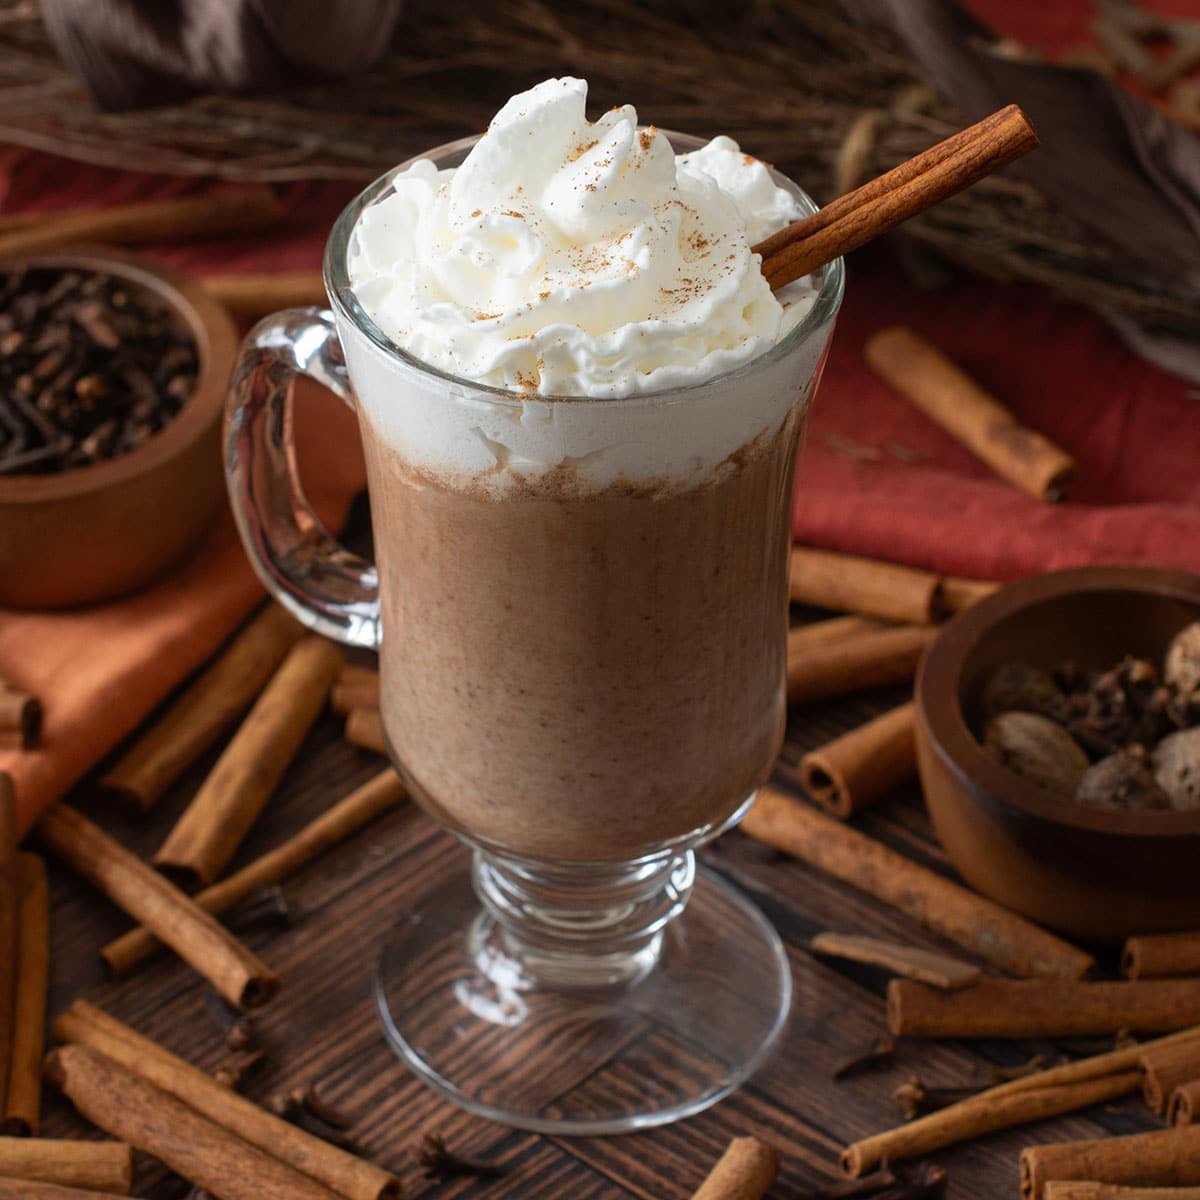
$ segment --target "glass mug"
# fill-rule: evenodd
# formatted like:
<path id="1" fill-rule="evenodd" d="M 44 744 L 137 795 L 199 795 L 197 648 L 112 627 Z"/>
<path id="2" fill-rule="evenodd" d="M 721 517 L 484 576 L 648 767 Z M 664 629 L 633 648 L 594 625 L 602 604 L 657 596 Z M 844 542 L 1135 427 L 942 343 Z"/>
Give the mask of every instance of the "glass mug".
<path id="1" fill-rule="evenodd" d="M 391 172 L 352 201 L 333 227 L 323 265 L 332 311 L 290 310 L 261 321 L 246 338 L 231 382 L 224 440 L 229 490 L 239 530 L 256 571 L 277 600 L 317 633 L 380 653 L 381 711 L 391 760 L 418 804 L 470 849 L 469 864 L 449 848 L 437 891 L 401 920 L 382 955 L 375 991 L 387 1041 L 419 1076 L 453 1102 L 487 1117 L 541 1133 L 612 1133 L 668 1122 L 701 1110 L 731 1092 L 763 1061 L 789 1014 L 792 978 L 781 941 L 760 913 L 716 874 L 696 868 L 695 849 L 736 823 L 769 773 L 783 738 L 791 486 L 800 427 L 823 365 L 844 286 L 841 260 L 824 267 L 813 307 L 775 347 L 738 369 L 699 384 L 616 400 L 526 396 L 443 374 L 390 343 L 362 308 L 348 279 L 347 255 L 360 213 L 389 190 Z M 301 373 L 325 385 L 357 412 L 366 457 L 376 565 L 348 553 L 320 525 L 299 488 L 290 438 L 290 383 Z M 472 137 L 430 152 L 438 167 L 457 166 L 475 143 Z M 796 186 L 775 175 L 812 212 L 816 207 Z M 702 143 L 669 134 L 678 152 Z"/>

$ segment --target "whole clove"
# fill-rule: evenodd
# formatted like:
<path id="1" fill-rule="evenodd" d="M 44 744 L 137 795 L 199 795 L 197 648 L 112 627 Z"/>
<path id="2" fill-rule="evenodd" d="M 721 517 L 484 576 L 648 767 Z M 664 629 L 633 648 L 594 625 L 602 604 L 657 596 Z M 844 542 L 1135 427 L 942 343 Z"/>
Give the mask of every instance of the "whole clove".
<path id="1" fill-rule="evenodd" d="M 245 1080 L 266 1062 L 265 1051 L 258 1049 L 234 1063 L 222 1064 L 213 1071 L 213 1077 L 221 1085 L 238 1091 Z"/>
<path id="2" fill-rule="evenodd" d="M 289 1095 L 293 1102 L 300 1104 L 316 1118 L 331 1128 L 344 1131 L 353 1125 L 353 1119 L 338 1109 L 322 1097 L 313 1084 L 293 1088 Z"/>
<path id="3" fill-rule="evenodd" d="M 225 924 L 239 933 L 254 928 L 289 928 L 294 922 L 294 915 L 281 887 L 276 884 L 257 888 L 232 910 L 228 913 Z"/>
<path id="4" fill-rule="evenodd" d="M 362 1154 L 361 1147 L 343 1132 L 315 1115 L 305 1103 L 304 1089 L 294 1089 L 288 1093 L 276 1093 L 270 1098 L 268 1106 L 271 1112 L 308 1133 L 350 1153 Z"/>
<path id="5" fill-rule="evenodd" d="M 245 1050 L 253 1043 L 255 1035 L 251 1019 L 239 1009 L 232 1005 L 216 992 L 207 989 L 203 994 L 204 1008 L 226 1034 L 226 1044 L 230 1050 Z"/>
<path id="6" fill-rule="evenodd" d="M 499 1163 L 465 1156 L 450 1150 L 441 1136 L 434 1133 L 425 1133 L 422 1138 L 418 1157 L 426 1179 L 442 1179 L 457 1176 L 500 1177 L 507 1173 L 509 1167 Z"/>
<path id="7" fill-rule="evenodd" d="M 859 1200 L 859 1198 L 873 1197 L 898 1183 L 898 1176 L 885 1164 L 880 1169 L 859 1178 L 836 1180 L 815 1190 L 806 1191 L 803 1195 L 803 1200 Z"/>
<path id="8" fill-rule="evenodd" d="M 835 1081 L 840 1081 L 867 1070 L 878 1069 L 893 1063 L 896 1048 L 894 1040 L 887 1036 L 880 1036 L 873 1041 L 870 1047 L 841 1063 L 832 1073 L 831 1078 Z"/>

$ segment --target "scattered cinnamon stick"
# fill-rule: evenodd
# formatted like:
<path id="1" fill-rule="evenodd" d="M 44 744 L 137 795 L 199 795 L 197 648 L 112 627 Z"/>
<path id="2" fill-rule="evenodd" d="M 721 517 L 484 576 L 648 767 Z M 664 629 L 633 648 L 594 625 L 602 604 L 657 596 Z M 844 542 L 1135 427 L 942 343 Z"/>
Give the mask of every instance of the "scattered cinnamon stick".
<path id="1" fill-rule="evenodd" d="M 380 706 L 380 687 L 378 671 L 371 669 L 347 664 L 342 670 L 330 693 L 330 706 L 338 714 L 346 716 L 355 709 L 378 711 Z"/>
<path id="2" fill-rule="evenodd" d="M 1125 942 L 1122 957 L 1122 972 L 1128 979 L 1200 975 L 1200 931 L 1133 937 Z"/>
<path id="3" fill-rule="evenodd" d="M 142 813 L 150 811 L 172 785 L 254 701 L 304 630 L 281 606 L 270 602 L 234 637 L 211 664 L 188 686 L 162 717 L 147 730 L 103 777 L 99 787 L 121 798 Z"/>
<path id="4" fill-rule="evenodd" d="M 207 292 L 222 303 L 235 316 L 254 321 L 284 308 L 316 306 L 324 307 L 328 304 L 321 270 L 233 274 L 206 276 L 201 282 Z"/>
<path id="5" fill-rule="evenodd" d="M 39 701 L 33 696 L 8 680 L 0 676 L 0 747 L 26 749 L 35 748 L 39 741 L 42 722 L 42 709 Z"/>
<path id="6" fill-rule="evenodd" d="M 1021 1193 L 1023 1200 L 1043 1200 L 1046 1183 L 1055 1180 L 1086 1180 L 1100 1183 L 1174 1187 L 1200 1185 L 1200 1126 L 1186 1126 L 1178 1129 L 1119 1137 L 1027 1147 L 1020 1156 Z"/>
<path id="7" fill-rule="evenodd" d="M 352 744 L 384 755 L 388 754 L 381 716 L 378 710 L 361 708 L 352 710 L 347 717 L 344 732 L 345 739 Z"/>
<path id="8" fill-rule="evenodd" d="M 888 1025 L 894 1036 L 919 1037 L 999 1037 L 1003 1038 L 1088 1036 L 1110 1034 L 1122 1029 L 1145 1032 L 1167 1032 L 1200 1023 L 1200 981 L 1086 982 L 1062 979 L 1017 982 L 987 979 L 961 991 L 949 993 L 908 980 L 892 980 L 888 989 Z"/>
<path id="9" fill-rule="evenodd" d="M 129 1144 L 113 1141 L 78 1141 L 9 1137 L 0 1137 L 0 1175 L 124 1195 L 128 1195 L 132 1181 L 132 1152 Z"/>
<path id="10" fill-rule="evenodd" d="M 914 677 L 922 655 L 938 632 L 931 626 L 902 626 L 869 633 L 811 649 L 787 659 L 787 691 L 789 704 L 803 704 L 879 687 L 911 681 Z"/>
<path id="11" fill-rule="evenodd" d="M 754 1137 L 733 1138 L 724 1153 L 700 1187 L 694 1194 L 693 1200 L 760 1200 L 774 1179 L 779 1165 L 778 1154 L 772 1146 Z"/>
<path id="12" fill-rule="evenodd" d="M 1037 499 L 1054 503 L 1066 498 L 1076 468 L 1072 458 L 1041 434 L 1018 423 L 1011 413 L 931 344 L 906 327 L 896 325 L 874 334 L 864 346 L 864 357 L 871 368 L 926 415 L 962 443 L 1002 477 Z"/>
<path id="13" fill-rule="evenodd" d="M 203 1119 L 248 1144 L 270 1153 L 298 1174 L 317 1181 L 350 1200 L 378 1200 L 399 1195 L 399 1184 L 389 1173 L 278 1118 L 99 1009 L 83 1001 L 77 1001 L 53 1023 L 56 1038 L 113 1064 L 115 1069 L 135 1073 L 140 1083 L 190 1108 Z M 200 1177 L 189 1174 L 164 1157 L 162 1161 L 193 1181 L 209 1187 Z M 163 1157 L 139 1142 L 136 1127 L 126 1140 Z"/>
<path id="14" fill-rule="evenodd" d="M 804 623 L 790 627 L 787 640 L 787 653 L 789 660 L 812 649 L 868 633 L 888 628 L 888 624 L 876 618 L 858 615 L 848 615 Z"/>
<path id="15" fill-rule="evenodd" d="M 20 888 L 18 866 L 15 793 L 10 776 L 0 770 L 0 1113 L 4 1108 L 13 1049 L 12 1038 L 19 937 Z"/>
<path id="16" fill-rule="evenodd" d="M 270 189 L 262 185 L 234 189 L 225 187 L 190 196 L 53 215 L 43 214 L 37 222 L 0 232 L 0 257 L 17 257 L 38 253 L 78 242 L 96 242 L 114 245 L 131 246 L 159 242 L 175 243 L 256 231 L 276 225 L 286 212 Z"/>
<path id="17" fill-rule="evenodd" d="M 75 810 L 59 802 L 48 809 L 37 826 L 38 836 L 48 850 L 94 885 L 133 918 L 149 928 L 230 1001 L 243 1007 L 254 1007 L 266 1002 L 277 991 L 278 978 L 252 953 L 233 938 L 216 920 L 160 875 Z"/>
<path id="18" fill-rule="evenodd" d="M 1167 1114 L 1168 1124 L 1172 1126 L 1179 1126 L 1196 1124 L 1200 1115 L 1200 1078 L 1196 1078 L 1176 1087 L 1170 1097 Z"/>
<path id="19" fill-rule="evenodd" d="M 1013 975 L 1079 979 L 1096 966 L 1091 956 L 969 890 L 879 844 L 858 831 L 770 787 L 764 787 L 740 826 L 744 832 L 849 884 L 902 911 L 926 927 L 966 948 L 976 957 Z"/>
<path id="20" fill-rule="evenodd" d="M 441 1135 L 428 1131 L 422 1137 L 418 1158 L 425 1178 L 440 1180 L 457 1177 L 474 1177 L 491 1178 L 502 1177 L 509 1169 L 502 1163 L 470 1157 L 451 1150 Z"/>
<path id="21" fill-rule="evenodd" d="M 916 777 L 915 706 L 910 701 L 825 744 L 804 754 L 800 761 L 801 780 L 807 794 L 836 816 L 844 820 L 870 806 Z"/>
<path id="22" fill-rule="evenodd" d="M 1048 1181 L 1043 1190 L 1044 1200 L 1200 1200 L 1200 1186 L 1188 1188 L 1172 1188 L 1125 1186 L 1081 1180 Z"/>
<path id="23" fill-rule="evenodd" d="M 0 1200 L 110 1200 L 113 1194 L 86 1189 L 64 1186 L 52 1183 L 37 1182 L 9 1177 L 0 1177 Z"/>
<path id="24" fill-rule="evenodd" d="M 930 572 L 879 560 L 803 547 L 792 547 L 789 575 L 789 593 L 792 601 L 817 607 L 868 615 L 901 624 L 929 624 L 936 617 L 940 577 Z"/>
<path id="25" fill-rule="evenodd" d="M 894 1162 L 928 1153 L 999 1130 L 1068 1113 L 1136 1091 L 1141 1079 L 1136 1070 L 1123 1073 L 1072 1084 L 1043 1087 L 1006 1095 L 985 1092 L 893 1129 L 862 1140 L 847 1147 L 840 1159 L 844 1172 L 855 1177 L 865 1174 L 884 1161 Z"/>
<path id="26" fill-rule="evenodd" d="M 995 593 L 1003 585 L 996 582 L 949 576 L 941 578 L 939 594 L 939 606 L 945 614 L 953 614 L 963 610 Z"/>
<path id="27" fill-rule="evenodd" d="M 762 271 L 773 290 L 802 277 L 964 189 L 1038 146 L 1037 137 L 1019 107 L 1011 104 L 829 204 L 814 215 L 789 226 L 752 248 L 762 256 Z"/>
<path id="28" fill-rule="evenodd" d="M 49 893 L 44 861 L 35 855 L 22 853 L 17 856 L 19 899 L 17 966 L 12 1025 L 11 1056 L 7 1093 L 3 1104 L 0 1131 L 6 1134 L 25 1136 L 36 1134 L 40 1124 L 41 1070 L 44 1047 L 45 1015 L 49 976 Z"/>
<path id="29" fill-rule="evenodd" d="M 263 809 L 323 705 L 342 662 L 340 648 L 320 637 L 306 637 L 292 647 L 205 781 L 155 856 L 155 864 L 192 882 L 211 883 L 229 861 Z"/>
<path id="30" fill-rule="evenodd" d="M 231 909 L 260 887 L 280 882 L 390 808 L 402 803 L 407 794 L 395 771 L 388 769 L 377 775 L 316 818 L 285 842 L 192 898 L 195 904 L 208 913 L 217 914 Z M 148 929 L 135 928 L 102 947 L 101 955 L 109 970 L 118 975 L 127 971 L 153 953 L 160 943 Z"/>
<path id="31" fill-rule="evenodd" d="M 823 932 L 813 937 L 810 944 L 813 952 L 884 968 L 896 974 L 946 990 L 954 990 L 971 985 L 979 980 L 982 973 L 979 967 L 948 956 L 913 946 L 895 943 L 868 936 Z"/>
<path id="32" fill-rule="evenodd" d="M 1175 1089 L 1195 1079 L 1200 1079 L 1200 1038 L 1164 1046 L 1151 1047 L 1145 1050 L 1138 1063 L 1143 1073 L 1143 1094 L 1147 1104 L 1155 1114 L 1162 1115 L 1166 1113 L 1170 1098 Z"/>
<path id="33" fill-rule="evenodd" d="M 66 1045 L 52 1052 L 46 1060 L 46 1078 L 92 1123 L 160 1160 L 182 1177 L 225 1200 L 337 1200 L 338 1193 L 267 1152 L 237 1136 L 125 1066 L 83 1045 Z M 230 1106 L 240 1097 L 215 1085 Z"/>

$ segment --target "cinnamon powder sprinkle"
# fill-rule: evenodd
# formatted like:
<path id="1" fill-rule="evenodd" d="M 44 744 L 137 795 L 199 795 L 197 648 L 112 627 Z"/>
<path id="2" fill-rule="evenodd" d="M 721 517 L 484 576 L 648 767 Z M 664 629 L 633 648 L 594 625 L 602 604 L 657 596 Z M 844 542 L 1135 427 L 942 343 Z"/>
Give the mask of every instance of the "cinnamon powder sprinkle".
<path id="1" fill-rule="evenodd" d="M 502 215 L 513 218 L 524 220 L 525 218 L 525 214 L 514 210 L 504 210 Z"/>
<path id="2" fill-rule="evenodd" d="M 639 131 L 638 136 L 639 142 L 641 147 L 644 152 L 649 152 L 654 142 L 654 138 L 656 130 L 654 125 L 648 127 Z"/>

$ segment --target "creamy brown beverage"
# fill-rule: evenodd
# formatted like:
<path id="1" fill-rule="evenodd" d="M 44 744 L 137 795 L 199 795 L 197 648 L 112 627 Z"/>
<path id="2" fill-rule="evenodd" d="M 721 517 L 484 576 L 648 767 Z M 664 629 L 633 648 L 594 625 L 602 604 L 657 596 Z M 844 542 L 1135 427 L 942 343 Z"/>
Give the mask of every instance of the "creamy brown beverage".
<path id="1" fill-rule="evenodd" d="M 533 858 L 586 862 L 626 859 L 726 822 L 761 783 L 780 746 L 785 716 L 785 637 L 792 472 L 799 426 L 829 331 L 801 336 L 814 293 L 803 283 L 773 295 L 749 246 L 800 214 L 797 199 L 726 138 L 678 158 L 667 140 L 624 107 L 588 123 L 580 81 L 552 80 L 509 102 L 461 166 L 449 170 L 423 159 L 396 175 L 391 192 L 363 212 L 349 250 L 350 279 L 365 312 L 402 353 L 386 352 L 350 324 L 340 330 L 357 395 L 367 458 L 381 596 L 383 720 L 395 760 L 423 805 L 479 843 Z"/>

